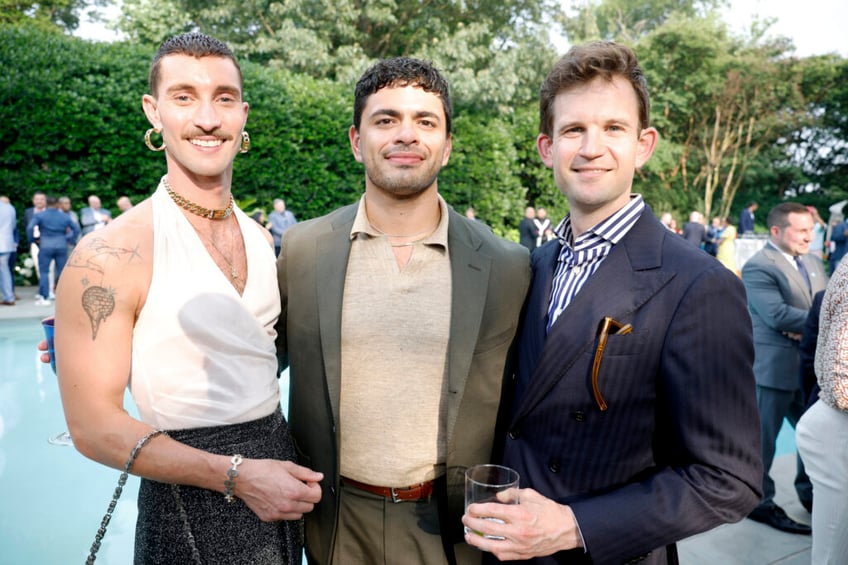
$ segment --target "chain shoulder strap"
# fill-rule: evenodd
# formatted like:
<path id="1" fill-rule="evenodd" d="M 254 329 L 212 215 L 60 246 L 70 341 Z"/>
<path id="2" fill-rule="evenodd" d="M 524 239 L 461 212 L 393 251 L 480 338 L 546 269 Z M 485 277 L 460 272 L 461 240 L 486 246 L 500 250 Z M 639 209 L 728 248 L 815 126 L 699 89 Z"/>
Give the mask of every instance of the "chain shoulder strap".
<path id="1" fill-rule="evenodd" d="M 138 454 L 145 444 L 158 435 L 168 435 L 163 430 L 154 430 L 141 438 L 131 452 L 129 457 L 120 476 L 111 501 L 102 520 L 90 550 L 90 554 L 86 561 L 86 565 L 92 565 L 95 561 L 96 555 L 99 550 L 108 525 L 129 475 L 132 466 Z"/>

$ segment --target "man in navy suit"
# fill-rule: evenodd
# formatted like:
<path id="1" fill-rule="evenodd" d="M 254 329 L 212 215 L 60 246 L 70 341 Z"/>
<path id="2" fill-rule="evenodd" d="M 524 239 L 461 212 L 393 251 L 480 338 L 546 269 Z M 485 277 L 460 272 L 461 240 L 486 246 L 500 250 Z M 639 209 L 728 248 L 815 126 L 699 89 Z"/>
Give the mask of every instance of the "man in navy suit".
<path id="1" fill-rule="evenodd" d="M 751 201 L 740 213 L 738 229 L 738 234 L 741 235 L 745 233 L 753 233 L 754 231 L 755 213 L 758 208 L 758 203 Z"/>
<path id="2" fill-rule="evenodd" d="M 470 531 L 465 540 L 502 560 L 532 560 L 541 563 L 676 563 L 675 541 L 746 516 L 760 498 L 761 467 L 754 378 L 752 332 L 742 284 L 729 270 L 662 226 L 640 195 L 631 193 L 634 174 L 651 156 L 659 134 L 650 126 L 647 84 L 631 49 L 614 43 L 600 42 L 572 48 L 554 67 L 541 89 L 541 120 L 537 146 L 544 164 L 553 169 L 556 185 L 569 201 L 570 213 L 556 228 L 557 237 L 532 255 L 533 280 L 526 304 L 511 397 L 505 397 L 500 428 L 502 463 L 520 472 L 520 505 L 471 504 L 462 520 Z"/>
<path id="3" fill-rule="evenodd" d="M 742 268 L 742 279 L 747 290 L 748 306 L 753 321 L 756 355 L 754 367 L 762 438 L 763 480 L 764 498 L 750 516 L 754 520 L 790 533 L 811 534 L 811 527 L 791 519 L 774 501 L 775 485 L 768 473 L 774 458 L 776 440 L 785 417 L 794 428 L 804 411 L 808 401 L 798 378 L 801 360 L 799 348 L 803 329 L 816 293 L 825 289 L 828 279 L 820 258 L 808 253 L 814 225 L 812 215 L 803 204 L 786 201 L 774 207 L 768 214 L 769 240 Z M 810 508 L 812 504 L 812 487 L 799 457 L 795 485 L 800 500 L 804 506 Z"/>

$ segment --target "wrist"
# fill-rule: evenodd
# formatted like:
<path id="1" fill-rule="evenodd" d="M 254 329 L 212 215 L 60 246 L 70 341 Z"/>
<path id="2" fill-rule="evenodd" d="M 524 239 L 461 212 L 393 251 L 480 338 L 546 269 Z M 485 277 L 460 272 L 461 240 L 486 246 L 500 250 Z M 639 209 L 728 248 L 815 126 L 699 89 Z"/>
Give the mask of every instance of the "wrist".
<path id="1" fill-rule="evenodd" d="M 560 505 L 563 515 L 563 519 L 561 523 L 564 524 L 564 531 L 561 532 L 561 538 L 565 543 L 564 549 L 585 548 L 585 543 L 581 528 L 571 507 L 567 505 Z"/>
<path id="2" fill-rule="evenodd" d="M 231 466 L 227 471 L 226 475 L 227 477 L 224 482 L 224 493 L 225 500 L 229 503 L 233 503 L 236 497 L 234 493 L 236 484 L 236 480 L 239 474 L 238 467 L 242 464 L 244 460 L 243 456 L 239 454 L 235 454 L 230 460 Z"/>

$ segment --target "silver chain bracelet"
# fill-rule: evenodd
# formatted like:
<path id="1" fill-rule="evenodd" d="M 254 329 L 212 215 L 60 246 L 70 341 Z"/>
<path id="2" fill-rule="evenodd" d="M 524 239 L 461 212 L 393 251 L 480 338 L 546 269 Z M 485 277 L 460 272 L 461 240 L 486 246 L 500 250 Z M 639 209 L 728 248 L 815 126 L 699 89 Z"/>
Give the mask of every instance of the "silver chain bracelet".
<path id="1" fill-rule="evenodd" d="M 227 472 L 227 478 L 224 482 L 225 488 L 224 494 L 225 500 L 229 503 L 233 503 L 236 499 L 234 494 L 235 484 L 235 479 L 239 476 L 238 467 L 243 461 L 243 456 L 239 454 L 235 454 L 231 459 L 232 467 Z"/>

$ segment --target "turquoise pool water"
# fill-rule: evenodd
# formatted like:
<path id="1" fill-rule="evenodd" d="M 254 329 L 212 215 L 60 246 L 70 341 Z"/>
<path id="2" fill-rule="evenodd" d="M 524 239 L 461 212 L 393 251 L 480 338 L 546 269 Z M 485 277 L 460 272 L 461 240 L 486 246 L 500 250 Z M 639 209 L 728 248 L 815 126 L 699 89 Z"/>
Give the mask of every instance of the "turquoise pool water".
<path id="1" fill-rule="evenodd" d="M 0 320 L 0 509 L 0 564 L 52 564 L 83 563 L 111 498 L 120 472 L 86 459 L 71 446 L 58 446 L 47 443 L 49 438 L 66 429 L 57 382 L 50 366 L 40 363 L 35 346 L 43 336 L 39 319 Z M 123 565 L 131 563 L 136 513 L 137 478 L 130 477 L 118 504 L 97 558 L 97 563 Z"/>

